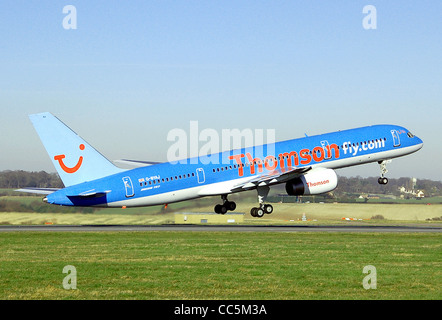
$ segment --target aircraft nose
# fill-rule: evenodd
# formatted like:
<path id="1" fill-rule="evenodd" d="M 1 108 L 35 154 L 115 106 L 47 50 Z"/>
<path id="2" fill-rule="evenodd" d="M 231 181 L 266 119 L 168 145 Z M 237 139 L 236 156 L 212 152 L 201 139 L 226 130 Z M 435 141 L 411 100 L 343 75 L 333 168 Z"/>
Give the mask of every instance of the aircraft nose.
<path id="1" fill-rule="evenodd" d="M 419 148 L 420 150 L 423 146 L 423 142 L 421 138 L 420 140 L 420 138 L 416 136 L 416 145 L 420 147 Z"/>

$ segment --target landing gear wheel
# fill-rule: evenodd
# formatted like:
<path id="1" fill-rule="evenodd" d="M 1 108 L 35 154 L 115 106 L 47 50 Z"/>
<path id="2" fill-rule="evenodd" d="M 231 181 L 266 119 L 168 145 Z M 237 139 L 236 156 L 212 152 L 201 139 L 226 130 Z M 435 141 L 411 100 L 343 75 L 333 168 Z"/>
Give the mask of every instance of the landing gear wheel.
<path id="1" fill-rule="evenodd" d="M 223 204 L 217 204 L 214 208 L 215 213 L 222 214 L 226 214 L 228 210 L 229 211 L 234 211 L 236 208 L 236 203 L 232 201 L 228 201 L 226 195 L 222 195 L 221 197 L 223 201 Z"/>
<path id="2" fill-rule="evenodd" d="M 227 208 L 223 205 L 218 204 L 218 206 L 217 204 L 214 208 L 215 213 L 221 214 L 225 214 L 227 212 Z"/>
<path id="3" fill-rule="evenodd" d="M 253 217 L 257 217 L 256 210 L 257 212 L 257 208 L 253 207 L 250 212 L 251 216 Z"/>
<path id="4" fill-rule="evenodd" d="M 264 216 L 264 214 L 265 214 L 263 209 L 262 208 L 258 208 L 254 207 L 255 208 L 252 208 L 250 212 L 253 218 L 254 217 L 258 217 L 260 218 Z"/>
<path id="5" fill-rule="evenodd" d="M 259 186 L 257 187 L 258 199 L 259 207 L 255 208 L 252 208 L 251 212 L 252 216 L 262 218 L 265 214 L 269 214 L 273 212 L 273 208 L 271 205 L 265 204 L 266 199 L 271 188 L 267 185 L 262 185 L 264 186 Z"/>
<path id="6" fill-rule="evenodd" d="M 380 168 L 381 174 L 379 180 L 378 178 L 378 183 L 381 184 L 385 185 L 388 183 L 388 179 L 385 176 L 385 175 L 388 171 L 386 167 L 389 162 L 390 164 L 391 160 L 382 160 L 384 161 L 379 161 Z"/>
<path id="7" fill-rule="evenodd" d="M 263 209 L 261 208 L 256 208 L 256 217 L 262 218 L 264 215 L 265 214 Z"/>
<path id="8" fill-rule="evenodd" d="M 266 214 L 271 214 L 273 211 L 273 206 L 269 204 L 265 204 L 267 205 L 264 205 L 263 209 Z"/>
<path id="9" fill-rule="evenodd" d="M 236 203 L 232 201 L 226 201 L 224 204 L 225 207 L 230 211 L 234 211 L 236 208 Z"/>

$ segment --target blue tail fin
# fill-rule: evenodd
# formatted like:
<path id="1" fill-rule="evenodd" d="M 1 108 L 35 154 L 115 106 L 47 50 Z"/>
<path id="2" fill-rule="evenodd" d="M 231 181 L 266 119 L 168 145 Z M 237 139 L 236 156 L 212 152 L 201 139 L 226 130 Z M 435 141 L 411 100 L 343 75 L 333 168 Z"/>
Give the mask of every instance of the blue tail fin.
<path id="1" fill-rule="evenodd" d="M 61 179 L 66 187 L 88 181 L 97 179 L 124 171 L 114 165 L 62 122 L 50 113 L 46 113 L 34 114 L 29 116 Z"/>

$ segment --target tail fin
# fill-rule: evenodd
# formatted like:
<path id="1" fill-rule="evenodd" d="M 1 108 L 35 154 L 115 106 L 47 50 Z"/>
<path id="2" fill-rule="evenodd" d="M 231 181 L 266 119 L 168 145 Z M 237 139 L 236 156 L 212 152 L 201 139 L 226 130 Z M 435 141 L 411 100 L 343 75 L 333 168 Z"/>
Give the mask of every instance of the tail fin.
<path id="1" fill-rule="evenodd" d="M 47 113 L 34 114 L 29 116 L 60 177 L 66 187 L 84 182 L 93 180 L 124 171 L 114 165 L 107 159 L 85 141 L 51 113 Z"/>

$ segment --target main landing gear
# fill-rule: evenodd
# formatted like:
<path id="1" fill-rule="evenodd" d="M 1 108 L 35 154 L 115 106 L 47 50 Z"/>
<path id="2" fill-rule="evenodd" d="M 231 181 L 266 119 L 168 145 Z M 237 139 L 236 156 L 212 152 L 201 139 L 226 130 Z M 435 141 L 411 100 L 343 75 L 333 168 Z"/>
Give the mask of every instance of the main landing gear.
<path id="1" fill-rule="evenodd" d="M 273 206 L 269 204 L 260 204 L 260 207 L 253 207 L 250 212 L 253 217 L 258 217 L 260 218 L 264 216 L 264 214 L 271 214 L 273 211 Z"/>
<path id="2" fill-rule="evenodd" d="M 223 201 L 223 204 L 217 204 L 214 208 L 215 213 L 224 214 L 228 213 L 226 212 L 229 211 L 234 211 L 236 208 L 236 203 L 232 201 L 228 201 L 227 196 L 228 195 L 222 195 L 221 197 Z"/>
<path id="3" fill-rule="evenodd" d="M 271 214 L 273 211 L 273 206 L 270 204 L 266 204 L 264 203 L 266 199 L 270 189 L 268 186 L 263 186 L 257 187 L 259 207 L 252 208 L 250 212 L 253 217 L 257 217 L 261 218 L 266 214 Z M 234 211 L 236 208 L 236 203 L 232 201 L 228 201 L 226 194 L 221 196 L 223 203 L 221 204 L 217 204 L 214 208 L 215 213 L 221 214 L 225 214 L 229 211 Z"/>
<path id="4" fill-rule="evenodd" d="M 390 160 L 384 160 L 378 162 L 380 166 L 381 175 L 378 180 L 378 183 L 384 185 L 386 185 L 388 182 L 388 178 L 385 177 L 385 175 L 388 171 L 386 167 L 387 163 L 389 163 L 392 161 Z"/>
<path id="5" fill-rule="evenodd" d="M 252 208 L 250 212 L 253 217 L 257 217 L 261 218 L 262 217 L 266 214 L 271 214 L 273 211 L 273 206 L 269 204 L 264 204 L 270 189 L 268 186 L 260 186 L 262 187 L 257 187 L 258 197 L 259 207 L 256 207 Z"/>

